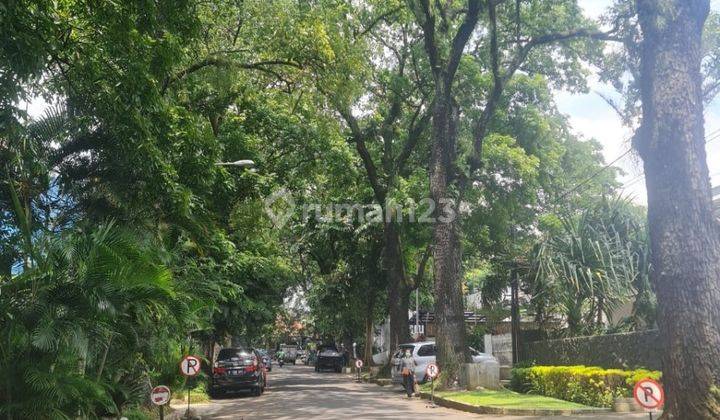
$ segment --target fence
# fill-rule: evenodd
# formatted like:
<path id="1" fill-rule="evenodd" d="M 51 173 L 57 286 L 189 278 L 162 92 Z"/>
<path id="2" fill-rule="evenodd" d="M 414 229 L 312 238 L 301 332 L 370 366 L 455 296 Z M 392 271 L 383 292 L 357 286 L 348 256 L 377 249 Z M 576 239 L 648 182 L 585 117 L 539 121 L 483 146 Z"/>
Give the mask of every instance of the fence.
<path id="1" fill-rule="evenodd" d="M 638 368 L 646 368 L 656 370 L 662 370 L 661 358 L 662 350 L 657 329 L 639 332 L 605 335 L 530 342 L 522 342 L 520 348 L 520 361 L 533 361 L 539 365 L 583 365 L 625 369 Z"/>

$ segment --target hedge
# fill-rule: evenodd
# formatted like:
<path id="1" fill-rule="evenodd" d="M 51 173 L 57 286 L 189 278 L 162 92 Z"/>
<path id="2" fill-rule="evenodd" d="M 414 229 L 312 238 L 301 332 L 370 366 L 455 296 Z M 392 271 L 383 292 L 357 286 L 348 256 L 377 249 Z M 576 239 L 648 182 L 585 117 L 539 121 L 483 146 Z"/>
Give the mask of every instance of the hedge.
<path id="1" fill-rule="evenodd" d="M 611 407 L 614 399 L 618 397 L 631 397 L 634 385 L 643 378 L 661 379 L 661 372 L 642 369 L 633 370 L 605 369 L 598 367 L 574 366 L 534 366 L 522 368 L 520 367 L 512 369 L 511 388 L 517 392 L 537 394 L 591 406 L 600 407 Z"/>

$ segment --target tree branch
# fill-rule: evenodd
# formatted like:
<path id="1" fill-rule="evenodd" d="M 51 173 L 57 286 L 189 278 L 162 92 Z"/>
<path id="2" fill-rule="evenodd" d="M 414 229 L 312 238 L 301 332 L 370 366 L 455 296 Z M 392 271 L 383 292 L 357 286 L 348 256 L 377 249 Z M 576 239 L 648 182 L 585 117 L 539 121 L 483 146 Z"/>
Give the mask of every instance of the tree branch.
<path id="1" fill-rule="evenodd" d="M 348 109 L 338 107 L 338 111 L 350 128 L 351 136 L 365 168 L 370 184 L 376 199 L 383 206 L 386 198 L 386 193 L 385 189 L 380 182 L 376 166 L 367 148 L 365 141 L 366 134 L 361 129 L 357 120 Z"/>
<path id="2" fill-rule="evenodd" d="M 401 152 L 396 159 L 395 170 L 395 174 L 401 174 L 404 170 L 408 160 L 417 145 L 422 134 L 427 128 L 429 125 L 432 113 L 432 106 L 429 107 L 422 111 L 422 105 L 420 106 L 414 115 L 408 131 L 408 137 Z M 422 112 L 422 116 L 418 115 Z"/>
<path id="3" fill-rule="evenodd" d="M 303 68 L 299 63 L 288 60 L 268 60 L 251 63 L 242 63 L 222 57 L 209 57 L 205 59 L 193 64 L 170 77 L 165 79 L 161 92 L 164 94 L 169 86 L 193 73 L 208 67 L 214 66 L 219 67 L 236 67 L 244 69 L 251 69 L 269 72 L 279 78 L 279 73 L 270 71 L 267 66 L 287 66 L 299 69 Z"/>
<path id="4" fill-rule="evenodd" d="M 465 47 L 478 21 L 480 8 L 480 0 L 468 0 L 468 10 L 462 23 L 453 39 L 451 50 L 448 61 L 445 79 L 446 86 L 452 83 L 463 53 Z"/>
<path id="5" fill-rule="evenodd" d="M 378 16 L 374 19 L 363 29 L 359 32 L 355 34 L 355 38 L 359 38 L 364 36 L 369 32 L 382 21 L 386 20 L 386 19 L 400 11 L 403 7 L 396 7 Z"/>
<path id="6" fill-rule="evenodd" d="M 496 5 L 491 2 L 488 9 L 489 21 L 491 67 L 493 79 L 493 85 L 490 96 L 484 109 L 480 117 L 474 126 L 473 130 L 474 142 L 473 153 L 470 164 L 470 177 L 478 169 L 482 166 L 482 153 L 484 140 L 487 133 L 490 122 L 494 114 L 504 89 L 505 82 L 501 76 L 499 63 L 500 59 L 500 54 L 498 46 L 498 37 L 496 9 Z"/>
<path id="7" fill-rule="evenodd" d="M 412 0 L 408 0 L 411 9 L 420 23 L 424 35 L 423 39 L 425 48 L 433 75 L 436 80 L 440 80 L 441 71 L 439 59 L 440 60 L 435 38 L 435 19 L 428 0 L 420 0 L 420 12 L 418 12 L 415 2 Z"/>
<path id="8" fill-rule="evenodd" d="M 597 31 L 593 29 L 581 28 L 573 31 L 554 33 L 539 36 L 531 39 L 521 46 L 518 53 L 508 67 L 504 79 L 505 82 L 511 78 L 518 69 L 525 61 L 530 52 L 536 47 L 551 44 L 556 42 L 579 38 L 589 38 L 599 40 L 623 42 L 623 39 L 615 36 L 616 30 L 615 28 L 607 32 Z"/>
<path id="9" fill-rule="evenodd" d="M 424 278 L 426 269 L 427 263 L 431 255 L 431 245 L 428 245 L 425 250 L 418 266 L 417 272 L 414 277 L 413 289 L 417 289 Z"/>

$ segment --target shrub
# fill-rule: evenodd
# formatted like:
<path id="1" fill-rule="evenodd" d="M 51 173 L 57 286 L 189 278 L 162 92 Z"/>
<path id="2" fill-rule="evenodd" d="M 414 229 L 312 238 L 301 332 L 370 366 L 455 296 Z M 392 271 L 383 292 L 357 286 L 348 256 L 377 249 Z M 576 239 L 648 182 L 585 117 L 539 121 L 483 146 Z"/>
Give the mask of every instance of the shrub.
<path id="1" fill-rule="evenodd" d="M 661 380 L 661 372 L 642 369 L 634 370 L 606 369 L 597 367 L 575 366 L 535 366 L 514 368 L 512 372 L 511 386 L 516 392 L 532 393 L 598 407 L 611 407 L 615 397 L 630 397 L 634 386 L 640 379 L 649 378 Z"/>

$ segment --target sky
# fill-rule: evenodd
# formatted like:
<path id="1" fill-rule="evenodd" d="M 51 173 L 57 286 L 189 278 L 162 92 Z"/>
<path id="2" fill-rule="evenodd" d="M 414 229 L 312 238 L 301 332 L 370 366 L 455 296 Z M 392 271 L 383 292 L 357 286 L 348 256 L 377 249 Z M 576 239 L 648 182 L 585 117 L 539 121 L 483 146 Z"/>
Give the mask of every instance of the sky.
<path id="1" fill-rule="evenodd" d="M 599 82 L 593 75 L 589 81 L 590 93 L 582 94 L 559 91 L 555 93 L 555 101 L 560 112 L 567 115 L 575 133 L 586 139 L 594 138 L 602 144 L 605 161 L 609 163 L 625 153 L 630 148 L 629 139 L 632 134 L 632 130 L 623 125 L 618 115 L 600 96 L 598 92 L 610 97 L 617 96 L 617 92 L 610 86 Z M 706 109 L 706 131 L 709 140 L 713 140 L 706 147 L 710 175 L 714 186 L 720 185 L 720 131 L 714 139 L 715 131 L 720 129 L 720 98 L 716 98 Z M 640 204 L 646 204 L 647 200 L 641 160 L 633 152 L 615 164 L 626 173 L 621 177 L 624 193 Z M 612 0 L 578 0 L 588 17 L 597 18 L 612 4 Z M 41 116 L 47 105 L 41 98 L 37 98 L 28 105 L 28 112 L 35 117 Z M 711 0 L 713 10 L 720 12 L 720 0 Z"/>
<path id="2" fill-rule="evenodd" d="M 575 133 L 586 139 L 594 138 L 602 144 L 605 160 L 608 164 L 625 153 L 630 147 L 629 139 L 634 131 L 623 125 L 617 114 L 598 93 L 612 97 L 618 97 L 617 93 L 611 86 L 601 83 L 593 76 L 589 81 L 590 93 L 581 94 L 558 91 L 554 96 L 558 109 L 567 116 Z M 716 98 L 706 109 L 706 133 L 710 142 L 706 146 L 707 160 L 713 185 L 720 185 L 720 138 L 714 139 L 714 131 L 720 129 L 720 98 Z M 646 204 L 647 198 L 641 161 L 633 152 L 615 164 L 626 173 L 621 177 L 624 193 L 632 198 L 637 204 Z M 612 4 L 612 0 L 578 0 L 588 17 L 597 18 Z M 720 0 L 711 0 L 713 10 L 720 12 Z"/>

